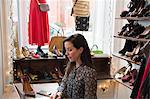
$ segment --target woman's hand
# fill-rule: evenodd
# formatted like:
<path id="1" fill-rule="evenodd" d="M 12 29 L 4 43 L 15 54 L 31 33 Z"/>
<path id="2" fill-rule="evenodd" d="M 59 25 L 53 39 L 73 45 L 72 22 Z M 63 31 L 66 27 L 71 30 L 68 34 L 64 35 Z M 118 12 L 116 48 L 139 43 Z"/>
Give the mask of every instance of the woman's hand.
<path id="1" fill-rule="evenodd" d="M 50 99 L 61 99 L 62 93 L 63 92 L 57 92 L 53 94 L 50 96 Z"/>

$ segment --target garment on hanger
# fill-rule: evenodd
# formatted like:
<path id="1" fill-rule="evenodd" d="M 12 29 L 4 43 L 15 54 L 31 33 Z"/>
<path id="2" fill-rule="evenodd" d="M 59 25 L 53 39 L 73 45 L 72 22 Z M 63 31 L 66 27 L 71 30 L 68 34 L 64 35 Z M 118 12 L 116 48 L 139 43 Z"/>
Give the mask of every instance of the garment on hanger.
<path id="1" fill-rule="evenodd" d="M 144 81 L 146 83 L 147 80 L 145 79 L 149 79 L 150 81 L 150 78 L 146 78 L 148 77 L 148 72 L 149 74 L 150 75 L 149 71 L 150 73 L 150 55 L 149 57 L 145 68 L 143 77 L 141 82 L 140 89 L 139 88 L 137 99 L 141 99 L 141 92 L 142 90 L 146 90 L 144 86 L 145 86 Z"/>
<path id="2" fill-rule="evenodd" d="M 32 0 L 30 1 L 30 5 L 29 20 L 29 34 L 28 32 L 29 38 L 29 44 L 34 44 L 39 46 L 43 46 L 44 44 L 49 42 L 49 38 L 50 34 L 49 29 L 49 25 L 48 14 L 49 13 L 40 11 L 39 6 L 38 8 L 38 4 L 36 0 Z M 46 3 L 46 0 L 37 0 L 41 3 Z"/>
<path id="3" fill-rule="evenodd" d="M 89 27 L 89 17 L 84 17 L 76 16 L 75 23 L 75 27 L 76 31 L 88 31 Z"/>
<path id="4" fill-rule="evenodd" d="M 90 4 L 90 0 L 73 0 L 73 7 L 72 11 L 73 9 L 72 14 L 74 16 L 79 16 L 86 17 L 90 15 L 90 8 L 89 10 L 90 6 L 89 8 Z"/>
<path id="5" fill-rule="evenodd" d="M 74 3 L 72 10 L 73 10 L 71 14 L 72 15 L 75 17 L 75 30 L 78 31 L 88 31 L 89 27 L 90 12 L 89 7 L 90 0 L 73 0 L 73 5 Z"/>
<path id="6" fill-rule="evenodd" d="M 136 79 L 134 83 L 133 90 L 132 90 L 130 98 L 132 99 L 136 99 L 136 98 L 138 94 L 139 89 L 141 84 L 141 82 L 144 72 L 146 64 L 146 57 L 144 57 L 142 63 L 141 61 L 141 65 L 139 71 L 139 72 Z"/>
<path id="7" fill-rule="evenodd" d="M 140 92 L 140 97 L 136 99 L 150 99 L 150 71 L 149 71 L 146 78 L 145 79 L 143 83 L 141 93 Z"/>

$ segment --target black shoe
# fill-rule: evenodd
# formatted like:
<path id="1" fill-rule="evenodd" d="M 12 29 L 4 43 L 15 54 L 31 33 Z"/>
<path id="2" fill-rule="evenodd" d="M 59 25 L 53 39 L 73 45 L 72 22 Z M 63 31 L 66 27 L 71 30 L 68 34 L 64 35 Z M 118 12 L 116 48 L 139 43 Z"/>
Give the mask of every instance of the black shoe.
<path id="1" fill-rule="evenodd" d="M 129 11 L 123 11 L 120 15 L 120 17 L 127 17 L 127 16 L 129 13 Z"/>
<path id="2" fill-rule="evenodd" d="M 43 54 L 44 53 L 42 49 L 41 50 L 41 46 L 38 46 L 37 51 L 38 52 L 42 53 Z"/>
<path id="3" fill-rule="evenodd" d="M 137 44 L 135 41 L 127 40 L 126 41 L 123 49 L 119 51 L 119 54 L 124 55 L 125 55 L 126 52 L 129 51 L 127 52 L 132 52 L 135 47 Z"/>
<path id="4" fill-rule="evenodd" d="M 42 47 L 38 47 L 37 50 L 36 54 L 40 55 L 41 57 L 48 58 L 48 53 L 44 53 L 42 49 L 40 48 Z"/>
<path id="5" fill-rule="evenodd" d="M 136 27 L 135 28 L 132 32 L 131 32 L 127 35 L 130 37 L 135 37 L 139 35 L 144 32 L 145 28 L 145 27 L 140 25 Z"/>
<path id="6" fill-rule="evenodd" d="M 150 9 L 150 4 L 149 4 L 139 12 L 138 17 L 143 17 Z"/>

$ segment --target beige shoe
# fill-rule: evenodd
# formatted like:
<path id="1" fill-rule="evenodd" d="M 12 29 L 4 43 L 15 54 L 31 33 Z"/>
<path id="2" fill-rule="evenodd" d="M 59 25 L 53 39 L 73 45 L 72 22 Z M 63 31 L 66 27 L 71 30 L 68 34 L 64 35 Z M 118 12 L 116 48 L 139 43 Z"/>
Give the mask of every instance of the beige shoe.
<path id="1" fill-rule="evenodd" d="M 23 87 L 23 91 L 26 96 L 28 96 L 35 97 L 35 93 L 31 86 L 29 82 L 29 79 L 27 75 L 23 75 L 21 78 L 21 80 Z"/>
<path id="2" fill-rule="evenodd" d="M 30 56 L 30 52 L 29 51 L 26 47 L 22 47 L 22 53 L 26 59 L 27 58 Z"/>

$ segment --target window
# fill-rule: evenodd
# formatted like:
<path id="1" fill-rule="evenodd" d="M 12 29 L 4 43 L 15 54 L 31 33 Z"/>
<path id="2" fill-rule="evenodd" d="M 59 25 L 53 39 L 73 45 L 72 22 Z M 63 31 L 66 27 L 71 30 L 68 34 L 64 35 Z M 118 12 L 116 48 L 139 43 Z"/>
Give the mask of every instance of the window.
<path id="1" fill-rule="evenodd" d="M 104 53 L 106 53 L 110 54 L 111 52 L 111 44 L 113 32 L 114 18 L 114 12 L 115 0 L 91 0 L 90 5 L 90 27 L 88 32 L 79 32 L 78 30 L 78 33 L 82 33 L 88 40 L 88 41 L 90 48 L 91 48 L 93 44 L 97 44 L 99 48 L 100 49 L 104 51 Z M 56 35 L 56 31 L 52 28 L 56 28 L 56 30 L 60 30 L 59 29 L 56 24 L 63 24 L 64 27 L 62 28 L 65 30 L 65 34 L 63 35 L 67 36 L 75 32 L 74 25 L 74 17 L 70 16 L 71 9 L 73 4 L 72 5 L 72 0 L 46 0 L 50 7 L 50 11 L 48 12 L 49 16 L 50 31 L 50 35 L 51 37 L 55 35 Z M 29 46 L 29 45 L 28 42 L 28 22 L 29 10 L 30 0 L 14 0 L 18 2 L 18 15 L 19 17 L 14 19 L 18 19 L 17 21 L 19 25 L 19 46 Z M 32 46 L 30 46 L 30 47 L 34 47 Z"/>

